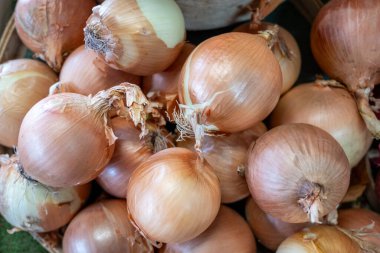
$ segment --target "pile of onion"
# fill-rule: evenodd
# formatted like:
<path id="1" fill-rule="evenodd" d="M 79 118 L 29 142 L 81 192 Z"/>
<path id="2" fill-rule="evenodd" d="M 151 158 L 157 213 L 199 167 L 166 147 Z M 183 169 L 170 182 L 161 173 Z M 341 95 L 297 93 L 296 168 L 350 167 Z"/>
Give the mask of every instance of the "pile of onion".
<path id="1" fill-rule="evenodd" d="M 214 220 L 220 207 L 221 199 L 221 194 L 219 181 L 210 165 L 199 157 L 196 153 L 183 148 L 176 147 L 163 150 L 151 156 L 134 171 L 128 185 L 127 194 L 127 205 L 131 220 L 134 224 L 145 237 L 153 241 L 168 243 L 179 243 L 190 240 L 196 237 L 206 230 Z"/>
<path id="2" fill-rule="evenodd" d="M 107 0 L 100 5 L 93 8 L 93 13 L 87 21 L 85 29 L 85 45 L 102 56 L 109 65 L 117 69 L 123 70 L 134 75 L 150 75 L 164 70 L 172 64 L 180 52 L 185 40 L 185 28 L 183 15 L 180 9 L 174 0 L 147 0 L 143 1 L 135 0 L 126 0 L 122 1 L 114 0 Z"/>
<path id="3" fill-rule="evenodd" d="M 23 173 L 23 169 L 16 156 L 0 155 L 0 212 L 7 221 L 15 227 L 22 230 L 37 232 L 47 232 L 55 230 L 67 224 L 81 207 L 89 195 L 91 188 L 89 184 L 73 187 L 57 189 L 45 186 L 37 182 L 29 180 Z"/>
<path id="4" fill-rule="evenodd" d="M 357 165 L 366 153 L 372 142 L 372 137 L 358 111 L 354 97 L 343 87 L 335 87 L 333 82 L 330 86 L 328 81 L 324 81 L 318 80 L 312 83 L 303 84 L 293 88 L 282 97 L 272 114 L 271 119 L 271 126 L 273 127 L 290 123 L 307 123 L 318 127 L 326 131 L 336 139 L 342 147 L 349 161 L 351 168 Z"/>
<path id="5" fill-rule="evenodd" d="M 316 223 L 320 222 L 322 217 L 333 211 L 342 200 L 348 189 L 350 177 L 350 167 L 343 150 L 334 138 L 322 129 L 304 123 L 295 123 L 275 127 L 260 137 L 250 151 L 246 176 L 247 182 L 251 193 L 258 206 L 265 212 L 285 222 L 296 223 L 309 222 Z"/>
<path id="6" fill-rule="evenodd" d="M 91 15 L 91 10 L 97 3 L 93 0 L 80 0 L 72 1 L 58 0 L 54 1 L 36 0 L 19 0 L 16 5 L 15 12 L 15 23 L 18 34 L 24 45 L 31 49 L 36 55 L 47 62 L 55 71 L 59 71 L 66 56 L 82 44 L 84 38 L 83 31 L 87 18 Z"/>
<path id="7" fill-rule="evenodd" d="M 48 95 L 50 86 L 57 81 L 57 75 L 46 65 L 38 61 L 29 59 L 20 59 L 16 60 L 11 60 L 0 65 L 0 144 L 10 147 L 16 146 L 21 123 L 28 110 L 36 103 Z"/>
<path id="8" fill-rule="evenodd" d="M 192 240 L 181 243 L 167 244 L 164 248 L 160 250 L 160 253 L 199 253 L 222 252 L 256 253 L 256 244 L 254 236 L 250 230 L 248 225 L 244 219 L 237 213 L 231 209 L 225 206 L 221 206 L 218 214 L 211 226 L 204 232 Z"/>
<path id="9" fill-rule="evenodd" d="M 80 212 L 70 223 L 64 235 L 63 242 L 63 251 L 66 253 L 102 253 L 106 252 L 113 253 L 118 253 L 122 252 L 129 253 L 152 253 L 153 249 L 149 242 L 138 233 L 129 220 L 125 201 L 121 200 L 103 200 L 87 207 Z"/>

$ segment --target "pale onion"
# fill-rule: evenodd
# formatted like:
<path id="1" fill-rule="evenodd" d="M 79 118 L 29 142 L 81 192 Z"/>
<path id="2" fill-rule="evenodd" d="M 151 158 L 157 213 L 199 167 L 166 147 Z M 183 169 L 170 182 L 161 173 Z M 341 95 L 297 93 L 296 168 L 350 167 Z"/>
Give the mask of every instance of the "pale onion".
<path id="1" fill-rule="evenodd" d="M 300 85 L 292 89 L 282 97 L 272 114 L 271 121 L 271 126 L 273 127 L 284 124 L 291 123 L 307 123 L 321 128 L 329 133 L 339 142 L 348 158 L 351 168 L 357 165 L 366 153 L 372 142 L 372 137 L 358 111 L 355 100 L 347 90 L 341 87 L 336 87 L 330 86 L 323 81 L 317 81 Z"/>
<path id="2" fill-rule="evenodd" d="M 60 80 L 58 89 L 62 92 L 71 92 L 86 95 L 90 94 L 94 95 L 99 91 L 107 89 L 124 82 L 134 83 L 138 85 L 141 81 L 141 77 L 129 74 L 125 72 L 116 70 L 110 67 L 95 53 L 91 50 L 87 49 L 82 45 L 69 55 L 62 67 L 59 78 Z"/>
<path id="3" fill-rule="evenodd" d="M 102 56 L 108 64 L 114 68 L 122 70 L 135 75 L 150 75 L 164 70 L 172 64 L 180 52 L 185 40 L 185 30 L 183 14 L 174 0 L 163 0 L 159 1 L 153 0 L 108 0 L 93 9 L 93 13 L 87 21 L 87 25 L 85 29 L 85 43 L 87 48 L 90 48 Z"/>
<path id="4" fill-rule="evenodd" d="M 125 99 L 124 93 L 127 93 L 127 106 L 131 106 L 129 111 L 140 120 L 145 113 L 140 111 L 148 102 L 143 96 L 141 91 L 136 85 L 126 84 L 126 86 L 116 86 L 93 97 L 72 93 L 61 93 L 50 96 L 42 100 L 32 107 L 23 120 L 18 141 L 18 154 L 26 173 L 34 179 L 46 185 L 57 187 L 64 187 L 82 184 L 86 183 L 94 179 L 99 175 L 111 158 L 114 148 L 115 137 L 108 123 L 109 112 L 114 109 L 123 112 L 125 104 L 121 101 Z M 128 97 L 134 94 L 138 97 Z"/>
<path id="5" fill-rule="evenodd" d="M 275 253 L 344 253 L 360 253 L 362 252 L 358 244 L 354 241 L 348 236 L 344 233 L 338 229 L 332 226 L 320 225 L 312 227 L 303 229 L 303 231 L 297 233 L 289 237 L 284 241 L 281 244 Z"/>
<path id="6" fill-rule="evenodd" d="M 46 186 L 34 181 L 31 181 L 24 176 L 22 166 L 19 164 L 16 156 L 10 157 L 6 155 L 1 155 L 0 158 L 0 213 L 11 225 L 21 230 L 37 232 L 46 232 L 55 230 L 67 224 L 81 207 L 89 195 L 91 188 L 89 184 L 75 187 L 56 189 Z"/>
<path id="7" fill-rule="evenodd" d="M 50 86 L 58 80 L 57 75 L 45 64 L 35 60 L 27 59 L 19 59 L 6 62 L 0 65 L 0 144 L 10 147 L 16 146 L 20 127 L 23 119 L 28 110 L 36 103 L 48 95 Z"/>
<path id="8" fill-rule="evenodd" d="M 236 212 L 228 207 L 222 205 L 217 216 L 211 226 L 204 232 L 194 239 L 182 243 L 172 244 L 167 244 L 164 248 L 160 250 L 160 253 L 200 253 L 221 252 L 256 253 L 256 244 L 254 236 L 245 220 Z"/>
<path id="9" fill-rule="evenodd" d="M 371 108 L 369 104 L 370 95 L 371 91 L 376 84 L 380 83 L 380 42 L 378 38 L 380 31 L 380 1 L 376 0 L 332 0 L 327 3 L 319 12 L 314 22 L 311 33 L 311 48 L 314 56 L 320 67 L 332 78 L 344 83 L 350 90 L 354 92 L 359 107 L 359 111 L 366 122 L 367 126 L 376 138 L 380 138 L 380 124 Z"/>
<path id="10" fill-rule="evenodd" d="M 350 175 L 350 167 L 343 150 L 334 138 L 322 129 L 304 123 L 295 123 L 276 127 L 267 132 L 258 139 L 250 152 L 248 160 L 248 170 L 246 170 L 246 178 L 251 193 L 258 206 L 265 212 L 285 222 L 300 223 L 309 221 L 313 223 L 320 222 L 321 218 L 334 210 L 346 194 L 349 185 Z"/>
<path id="11" fill-rule="evenodd" d="M 70 223 L 64 235 L 63 242 L 63 251 L 66 253 L 122 253 L 153 253 L 153 248 L 147 240 L 140 236 L 129 220 L 125 201 L 121 200 L 102 200 L 83 209 Z"/>
<path id="12" fill-rule="evenodd" d="M 211 224 L 215 218 L 220 207 L 221 195 L 219 181 L 213 170 L 207 162 L 200 159 L 196 153 L 183 148 L 170 148 L 161 151 L 151 156 L 134 171 L 130 179 L 127 191 L 127 204 L 131 219 L 140 232 L 147 238 L 153 241 L 168 243 L 178 243 L 190 240 L 194 238 L 206 230 Z"/>
<path id="13" fill-rule="evenodd" d="M 59 71 L 66 56 L 72 51 L 82 44 L 84 39 L 83 30 L 86 23 L 86 19 L 90 16 L 92 7 L 96 5 L 95 0 L 79 0 L 73 1 L 57 0 L 53 1 L 39 0 L 19 0 L 16 5 L 15 12 L 15 23 L 17 32 L 23 43 L 39 57 L 47 62 L 55 71 Z"/>
<path id="14" fill-rule="evenodd" d="M 210 164 L 220 181 L 222 197 L 222 203 L 228 203 L 235 202 L 249 196 L 249 190 L 244 176 L 244 172 L 247 166 L 248 154 L 248 149 L 253 140 L 254 141 L 267 131 L 264 123 L 260 123 L 245 131 L 225 136 L 204 136 L 203 143 L 201 149 L 202 154 L 206 161 Z M 194 149 L 195 140 L 191 139 L 187 139 L 176 144 L 180 147 L 184 147 L 190 149 Z"/>
<path id="15" fill-rule="evenodd" d="M 277 25 L 279 30 L 277 34 L 278 40 L 272 47 L 272 51 L 279 62 L 282 74 L 282 87 L 281 94 L 283 94 L 293 86 L 297 80 L 301 70 L 301 53 L 298 45 L 294 37 L 287 30 L 280 26 Z M 249 23 L 242 24 L 233 30 L 236 32 L 244 32 L 256 34 L 276 25 L 268 23 L 263 22 L 254 27 Z"/>
<path id="16" fill-rule="evenodd" d="M 271 250 L 275 251 L 283 240 L 302 229 L 311 225 L 308 223 L 287 223 L 280 220 L 270 215 L 263 212 L 257 205 L 252 198 L 249 198 L 246 204 L 245 211 L 245 215 L 248 222 L 255 236 L 261 244 Z"/>
<path id="17" fill-rule="evenodd" d="M 187 129 L 193 128 L 198 143 L 204 133 L 226 132 L 231 133 L 242 131 L 248 129 L 264 119 L 274 108 L 278 101 L 280 95 L 282 84 L 281 70 L 278 62 L 271 51 L 268 45 L 271 36 L 269 32 L 262 35 L 256 35 L 232 32 L 213 37 L 201 43 L 189 56 L 182 70 L 179 85 L 179 95 L 182 112 L 176 117 L 177 127 L 182 136 L 193 135 L 194 133 Z"/>

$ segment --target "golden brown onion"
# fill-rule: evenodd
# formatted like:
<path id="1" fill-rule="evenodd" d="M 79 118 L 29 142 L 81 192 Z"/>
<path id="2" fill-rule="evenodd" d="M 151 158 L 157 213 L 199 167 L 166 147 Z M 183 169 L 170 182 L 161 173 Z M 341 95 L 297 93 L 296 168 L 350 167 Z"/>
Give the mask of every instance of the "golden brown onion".
<path id="1" fill-rule="evenodd" d="M 321 218 L 335 209 L 346 193 L 349 185 L 350 171 L 348 160 L 338 142 L 330 135 L 322 129 L 304 123 L 296 123 L 278 126 L 272 129 L 258 139 L 250 152 L 246 174 L 247 182 L 251 193 L 258 206 L 265 212 L 285 222 L 300 223 L 309 221 L 313 223 L 320 222 Z"/>
<path id="2" fill-rule="evenodd" d="M 330 86 L 322 83 L 324 81 L 317 81 L 312 83 L 303 84 L 293 88 L 281 98 L 272 115 L 271 120 L 272 127 L 289 123 L 307 123 L 321 128 L 329 133 L 339 142 L 348 158 L 351 168 L 357 165 L 366 153 L 372 142 L 372 137 L 358 111 L 355 100 L 348 91 L 343 88 Z"/>
<path id="3" fill-rule="evenodd" d="M 57 81 L 57 76 L 48 66 L 38 61 L 29 59 L 18 59 L 9 61 L 0 65 L 0 144 L 10 147 L 16 146 L 20 127 L 23 119 L 28 110 L 36 103 L 48 95 L 50 86 Z"/>
<path id="4" fill-rule="evenodd" d="M 85 29 L 85 43 L 87 48 L 90 48 L 102 56 L 108 64 L 114 68 L 122 70 L 132 74 L 144 76 L 163 71 L 172 64 L 180 52 L 184 44 L 185 34 L 184 19 L 181 11 L 174 0 L 126 0 L 122 1 L 114 0 L 108 0 L 93 9 L 93 13 L 87 21 L 87 25 Z"/>
<path id="5" fill-rule="evenodd" d="M 160 253 L 195 253 L 226 252 L 252 253 L 256 253 L 256 243 L 253 235 L 244 219 L 237 213 L 228 207 L 222 205 L 217 216 L 211 226 L 204 232 L 197 237 L 189 241 L 183 243 L 171 244 L 167 244 L 165 248 L 161 249 Z"/>
<path id="6" fill-rule="evenodd" d="M 80 0 L 72 1 L 56 0 L 52 1 L 40 0 L 19 0 L 16 5 L 15 14 L 15 23 L 17 32 L 23 43 L 40 57 L 46 61 L 55 71 L 59 71 L 66 56 L 82 44 L 84 39 L 83 30 L 85 26 L 86 20 L 91 14 L 91 8 L 97 4 L 94 0 Z"/>
<path id="7" fill-rule="evenodd" d="M 194 238 L 203 232 L 211 225 L 217 214 L 220 206 L 221 196 L 219 181 L 217 177 L 208 163 L 200 159 L 196 153 L 183 148 L 169 148 L 153 155 L 138 167 L 133 173 L 128 185 L 127 194 L 127 204 L 131 219 L 135 225 L 146 238 L 155 241 L 169 243 L 178 243 L 190 240 Z"/>

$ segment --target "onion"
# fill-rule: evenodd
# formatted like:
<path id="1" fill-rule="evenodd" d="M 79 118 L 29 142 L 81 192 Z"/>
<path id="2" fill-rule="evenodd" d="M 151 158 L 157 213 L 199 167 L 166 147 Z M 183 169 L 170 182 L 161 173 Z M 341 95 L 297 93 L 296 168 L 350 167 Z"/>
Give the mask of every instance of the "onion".
<path id="1" fill-rule="evenodd" d="M 269 249 L 275 251 L 283 240 L 305 227 L 310 226 L 310 223 L 286 223 L 270 215 L 263 212 L 257 205 L 252 198 L 249 198 L 246 205 L 245 209 L 245 213 L 248 223 L 253 231 L 254 234 L 257 238 L 260 243 Z"/>
<path id="2" fill-rule="evenodd" d="M 168 243 L 178 243 L 190 240 L 194 238 L 203 232 L 211 225 L 217 214 L 220 206 L 221 196 L 219 181 L 217 177 L 208 163 L 200 159 L 197 154 L 188 150 L 181 148 L 169 148 L 153 155 L 138 167 L 133 173 L 130 179 L 127 191 L 127 204 L 130 215 L 134 224 L 145 237 L 153 241 Z"/>
<path id="3" fill-rule="evenodd" d="M 349 202 L 353 202 L 355 201 L 362 196 L 365 191 L 371 180 L 369 175 L 370 171 L 370 167 L 369 160 L 367 156 L 365 156 L 359 163 L 358 165 L 354 167 L 351 171 L 350 180 L 350 185 L 348 190 L 343 200 L 341 201 L 344 203 Z"/>
<path id="4" fill-rule="evenodd" d="M 127 82 L 140 85 L 141 79 L 140 77 L 116 70 L 110 67 L 91 50 L 86 50 L 84 46 L 82 45 L 69 55 L 62 67 L 60 74 L 59 90 L 66 92 L 71 92 L 84 95 L 95 94 L 100 91 L 107 89 L 124 82 Z"/>
<path id="5" fill-rule="evenodd" d="M 202 154 L 206 161 L 210 164 L 220 181 L 222 197 L 222 203 L 231 203 L 243 199 L 249 195 L 249 190 L 244 176 L 244 172 L 247 166 L 247 152 L 251 142 L 255 140 L 260 136 L 266 132 L 265 124 L 261 123 L 245 131 L 229 135 L 230 136 L 220 136 L 216 137 L 212 136 L 205 136 L 201 150 Z M 177 146 L 193 149 L 194 145 L 194 139 L 187 139 L 184 141 L 179 141 Z"/>
<path id="6" fill-rule="evenodd" d="M 46 61 L 54 70 L 58 72 L 62 65 L 64 57 L 83 43 L 83 30 L 86 20 L 91 15 L 91 8 L 96 4 L 94 0 L 82 0 L 72 1 L 58 0 L 54 1 L 38 0 L 19 0 L 16 5 L 15 12 L 15 23 L 18 34 L 23 43 L 40 57 Z"/>
<path id="7" fill-rule="evenodd" d="M 233 133 L 248 129 L 264 119 L 274 108 L 279 99 L 282 82 L 281 71 L 278 62 L 268 47 L 268 42 L 264 37 L 271 37 L 269 33 L 261 35 L 254 35 L 243 33 L 227 33 L 213 37 L 203 42 L 191 53 L 182 69 L 179 86 L 179 96 L 182 110 L 181 114 L 176 116 L 177 128 L 183 136 L 194 134 L 187 129 L 193 128 L 198 143 L 201 139 L 203 134 L 223 132 Z"/>
<path id="8" fill-rule="evenodd" d="M 275 253 L 315 253 L 319 252 L 328 253 L 332 252 L 337 253 L 358 253 L 362 252 L 358 244 L 354 241 L 348 236 L 344 233 L 338 229 L 332 226 L 319 225 L 308 228 L 306 228 L 302 231 L 295 234 L 283 241 Z"/>
<path id="9" fill-rule="evenodd" d="M 50 85 L 57 81 L 57 76 L 48 66 L 35 60 L 25 59 L 18 59 L 9 61 L 0 65 L 0 144 L 10 147 L 17 145 L 17 140 L 21 123 L 28 110 L 36 103 L 48 95 Z"/>
<path id="10" fill-rule="evenodd" d="M 81 186 L 66 188 L 56 189 L 45 186 L 35 181 L 31 181 L 24 176 L 22 167 L 20 165 L 16 156 L 0 155 L 0 166 L 0 211 L 2 216 L 12 225 L 22 230 L 37 232 L 47 232 L 55 230 L 67 224 L 83 204 L 89 195 L 91 186 L 88 184 Z"/>
<path id="11" fill-rule="evenodd" d="M 93 9 L 93 13 L 87 21 L 87 25 L 85 29 L 85 43 L 87 48 L 91 48 L 105 59 L 108 64 L 114 68 L 122 70 L 135 75 L 150 75 L 154 73 L 162 71 L 171 65 L 179 54 L 184 43 L 185 33 L 184 19 L 181 11 L 174 0 L 127 0 L 123 1 L 113 0 L 108 0 Z"/>
<path id="12" fill-rule="evenodd" d="M 343 88 L 330 86 L 323 81 L 315 81 L 317 82 L 300 85 L 291 90 L 281 98 L 271 117 L 271 125 L 276 126 L 289 123 L 307 123 L 321 128 L 329 133 L 339 142 L 348 158 L 351 168 L 357 165 L 366 153 L 372 142 L 372 137 L 360 115 L 354 98 Z"/>
<path id="13" fill-rule="evenodd" d="M 380 137 L 380 125 L 369 105 L 369 98 L 371 91 L 376 84 L 380 83 L 380 45 L 377 34 L 380 34 L 380 2 L 377 0 L 369 0 L 365 1 L 357 0 L 332 0 L 321 9 L 314 22 L 311 33 L 311 47 L 314 56 L 321 68 L 332 78 L 344 83 L 349 89 L 355 93 L 360 112 L 366 122 L 367 126 L 377 139 Z"/>
<path id="14" fill-rule="evenodd" d="M 313 223 L 320 222 L 320 218 L 334 210 L 343 198 L 349 186 L 350 170 L 348 160 L 339 144 L 326 132 L 319 128 L 307 124 L 295 123 L 280 126 L 272 129 L 258 139 L 250 152 L 248 160 L 248 170 L 246 170 L 246 177 L 249 189 L 257 205 L 265 212 L 285 222 L 294 223 L 300 223 L 309 221 Z"/>
<path id="15" fill-rule="evenodd" d="M 129 253 L 144 253 L 153 252 L 153 248 L 145 239 L 141 237 L 133 226 L 129 221 L 125 201 L 121 200 L 103 200 L 89 206 L 80 212 L 71 222 L 64 235 L 63 242 L 63 251 L 66 253 L 102 253 L 106 252 L 111 253 L 118 253 L 122 252 Z"/>
<path id="16" fill-rule="evenodd" d="M 127 93 L 127 105 L 138 121 L 143 118 L 140 114 L 140 110 L 148 103 L 137 86 L 128 84 L 125 86 L 117 86 L 105 92 L 101 92 L 92 98 L 73 93 L 63 93 L 50 96 L 37 103 L 27 114 L 22 123 L 18 143 L 18 151 L 21 163 L 24 167 L 26 173 L 34 179 L 46 185 L 57 187 L 64 187 L 82 184 L 86 183 L 94 179 L 99 175 L 111 158 L 113 152 L 115 137 L 111 129 L 108 125 L 108 114 L 111 109 L 123 110 L 123 93 Z M 135 99 L 132 95 L 136 95 Z"/>
<path id="17" fill-rule="evenodd" d="M 231 209 L 225 206 L 221 206 L 218 215 L 210 227 L 204 232 L 192 240 L 176 244 L 167 244 L 165 248 L 160 251 L 162 253 L 199 253 L 222 252 L 256 253 L 256 245 L 254 237 L 248 225 L 240 215 Z"/>
<path id="18" fill-rule="evenodd" d="M 272 47 L 272 51 L 279 62 L 282 74 L 282 87 L 281 94 L 283 94 L 293 86 L 297 80 L 300 73 L 301 67 L 301 53 L 297 43 L 294 37 L 287 30 L 282 27 L 276 25 L 278 28 L 278 41 Z M 275 26 L 274 24 L 266 23 L 263 22 L 256 26 L 258 27 L 253 27 L 248 23 L 243 24 L 234 29 L 235 32 L 244 32 L 256 34 L 260 32 L 268 29 Z"/>

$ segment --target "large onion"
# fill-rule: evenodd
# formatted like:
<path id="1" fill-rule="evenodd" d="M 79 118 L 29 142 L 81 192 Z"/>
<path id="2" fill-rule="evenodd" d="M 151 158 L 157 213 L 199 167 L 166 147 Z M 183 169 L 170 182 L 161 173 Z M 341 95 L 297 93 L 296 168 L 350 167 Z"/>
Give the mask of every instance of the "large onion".
<path id="1" fill-rule="evenodd" d="M 81 186 L 66 188 L 56 189 L 45 186 L 35 181 L 31 181 L 24 176 L 22 168 L 15 156 L 10 158 L 6 155 L 1 155 L 0 158 L 0 213 L 8 222 L 17 228 L 28 231 L 39 232 L 46 232 L 55 230 L 67 224 L 80 208 L 87 198 L 90 192 L 90 185 L 88 184 Z"/>
<path id="2" fill-rule="evenodd" d="M 38 61 L 29 59 L 18 59 L 9 61 L 0 65 L 0 144 L 10 147 L 16 146 L 20 127 L 23 119 L 28 110 L 36 103 L 48 95 L 49 89 L 50 86 L 57 81 L 57 76 L 48 66 Z"/>
<path id="3" fill-rule="evenodd" d="M 258 139 L 249 154 L 248 170 L 246 170 L 246 177 L 250 191 L 257 205 L 265 212 L 285 222 L 295 223 L 308 222 L 320 222 L 321 218 L 335 209 L 346 193 L 349 185 L 350 171 L 348 160 L 339 144 L 331 135 L 319 128 L 310 125 L 299 123 L 278 126 L 272 129 Z"/>
<path id="4" fill-rule="evenodd" d="M 15 23 L 17 32 L 23 43 L 40 57 L 46 61 L 55 71 L 59 71 L 66 56 L 82 44 L 84 36 L 83 31 L 87 18 L 90 16 L 92 7 L 96 4 L 94 0 L 78 0 L 74 1 L 56 0 L 52 1 L 40 0 L 19 0 L 16 5 L 15 14 Z"/>
<path id="5" fill-rule="evenodd" d="M 211 225 L 217 214 L 220 206 L 221 196 L 219 181 L 217 177 L 208 163 L 200 159 L 196 153 L 182 148 L 169 148 L 155 154 L 149 158 L 134 171 L 128 185 L 127 196 L 128 209 L 134 223 L 145 237 L 154 241 L 169 243 L 177 243 L 191 240 L 203 232 Z"/>

